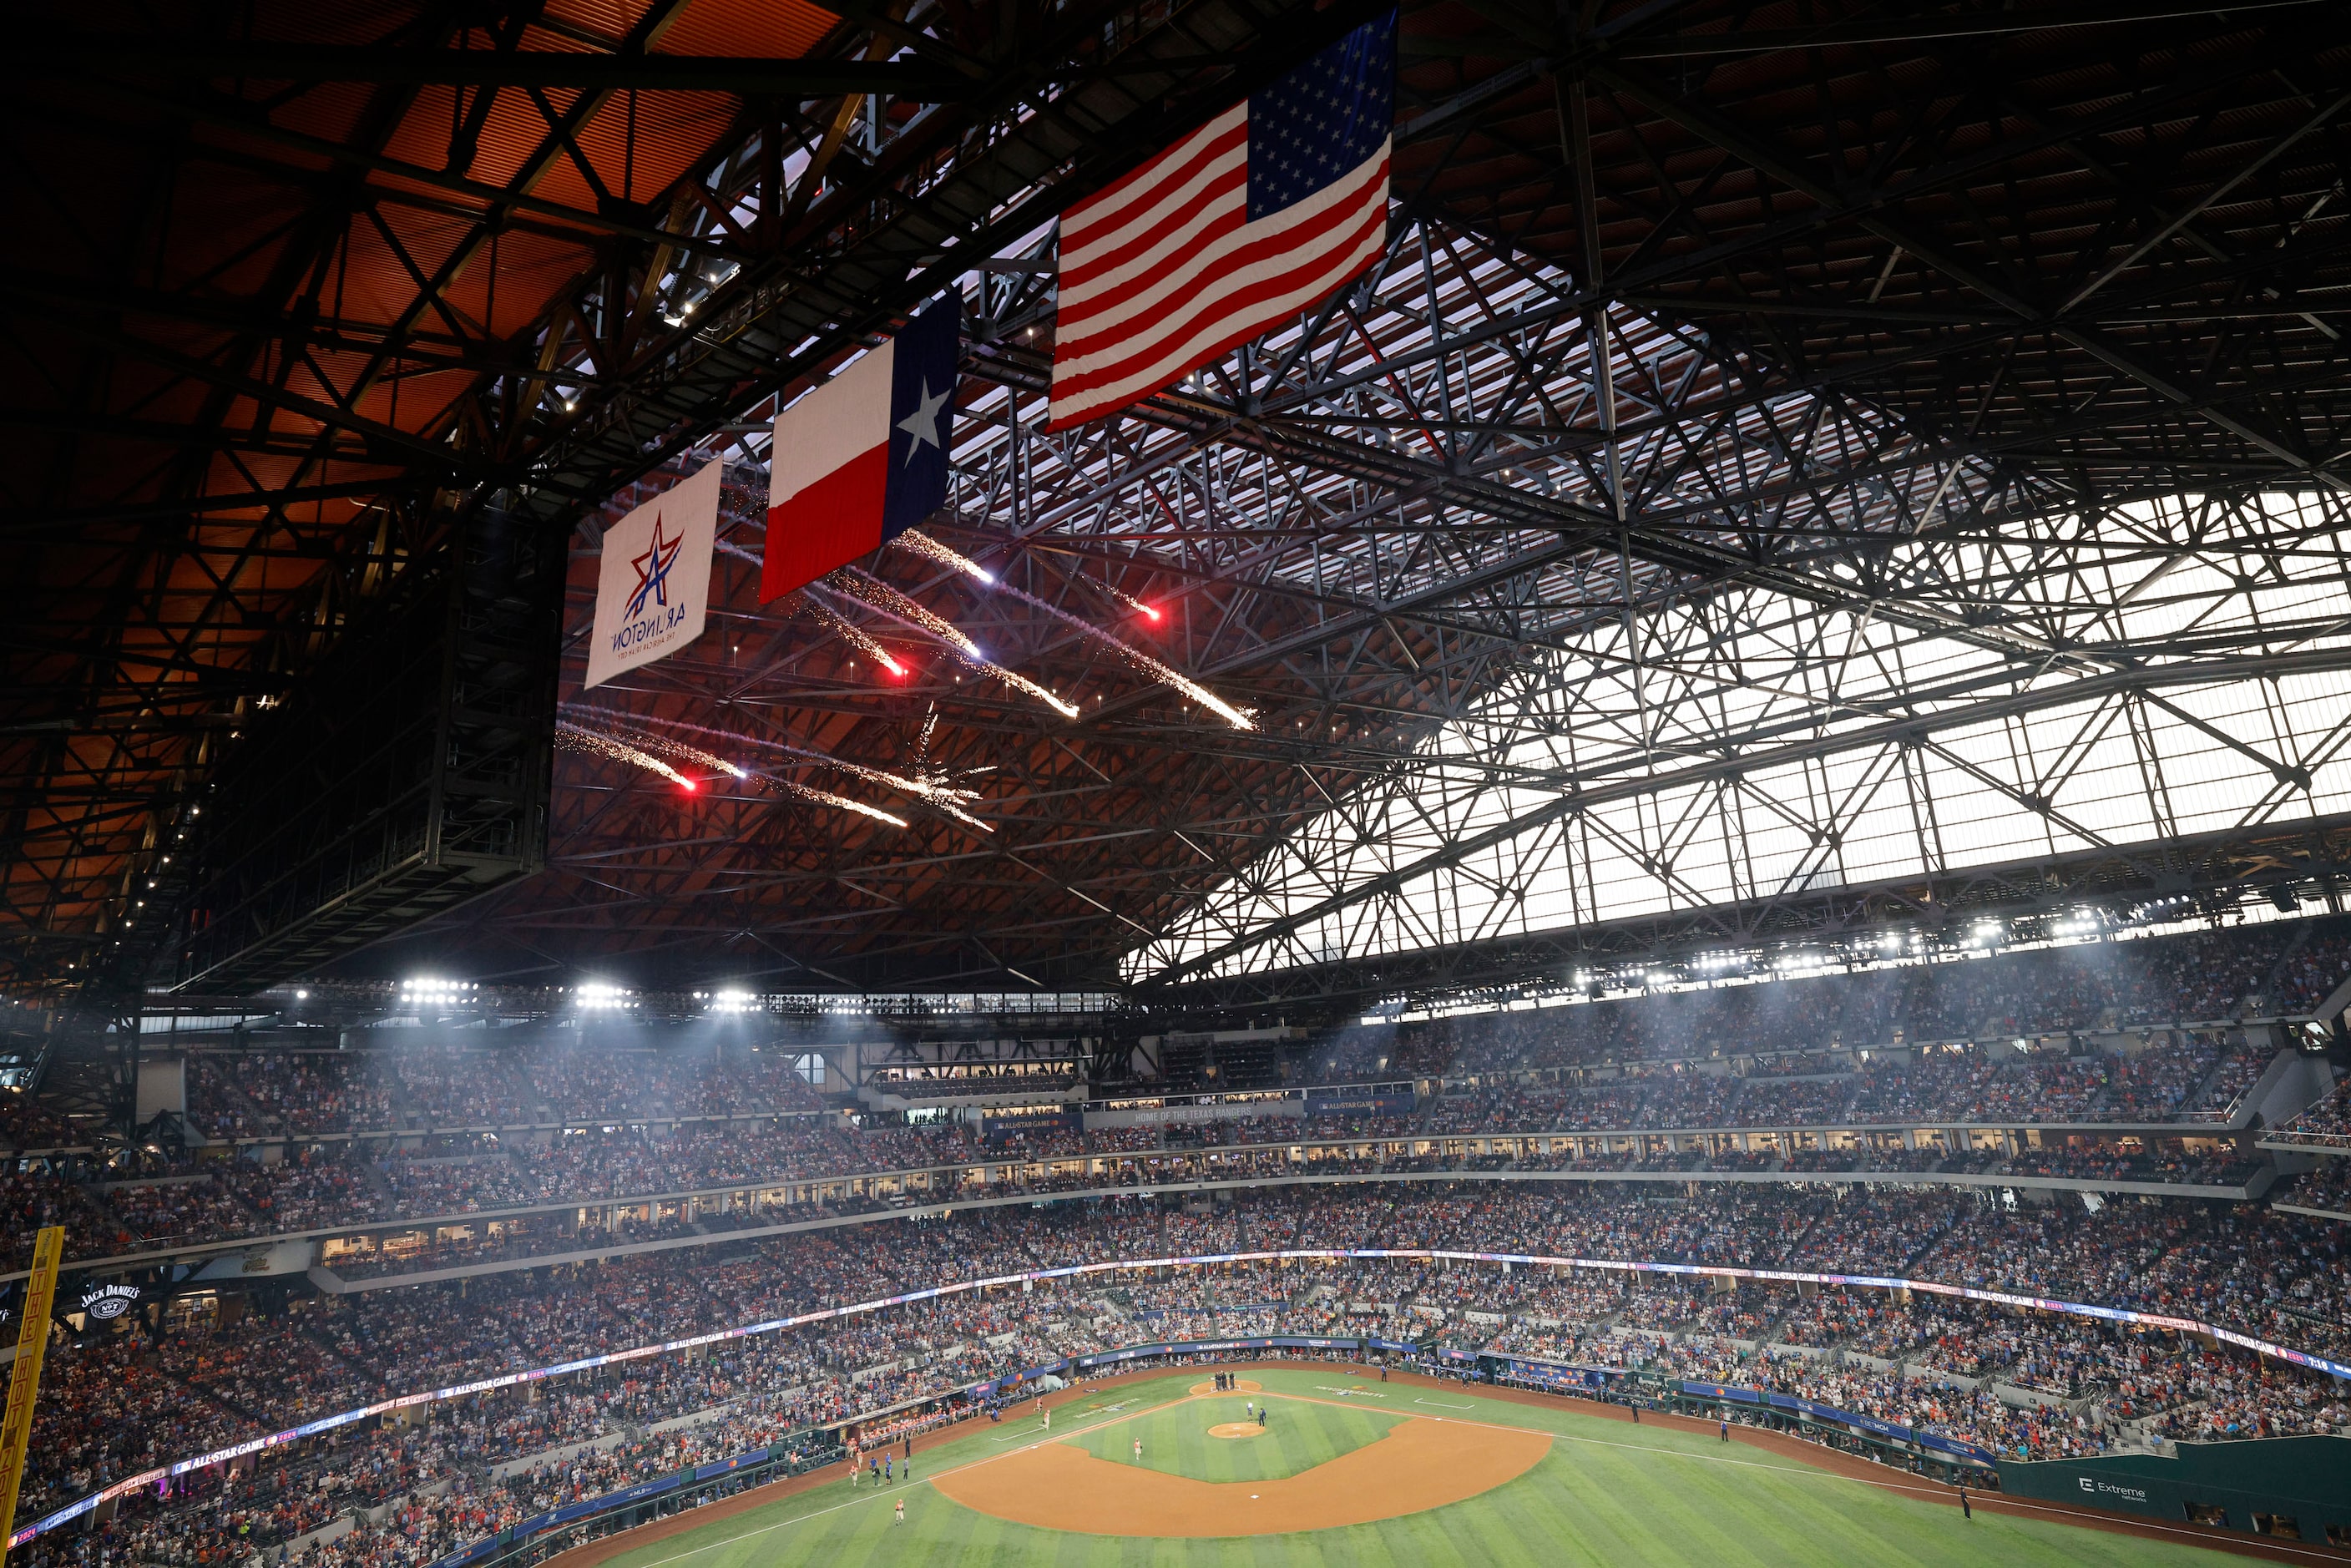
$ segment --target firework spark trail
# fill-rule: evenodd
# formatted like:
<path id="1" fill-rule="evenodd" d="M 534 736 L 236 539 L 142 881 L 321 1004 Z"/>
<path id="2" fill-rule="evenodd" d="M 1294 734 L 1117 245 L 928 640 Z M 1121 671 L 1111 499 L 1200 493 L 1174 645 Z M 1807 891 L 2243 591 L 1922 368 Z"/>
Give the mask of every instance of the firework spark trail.
<path id="1" fill-rule="evenodd" d="M 1086 581 L 1123 603 L 1131 610 L 1141 614 L 1155 623 L 1164 620 L 1163 612 L 1158 609 L 1113 585 L 1088 578 Z"/>
<path id="2" fill-rule="evenodd" d="M 661 759 L 613 737 L 567 720 L 558 719 L 558 744 L 569 740 L 574 748 L 634 766 L 669 779 L 691 792 L 697 788 L 695 782 Z"/>
<path id="3" fill-rule="evenodd" d="M 653 752 L 666 752 L 738 779 L 750 778 L 748 771 L 713 754 L 671 737 L 615 723 L 613 727 L 617 737 Z"/>
<path id="4" fill-rule="evenodd" d="M 919 554 L 972 576 L 1046 612 L 1073 628 L 1108 645 L 1137 670 L 1186 695 L 1214 712 L 1239 730 L 1255 730 L 1253 718 L 1162 662 L 1129 645 L 1107 631 L 1010 584 L 1001 583 L 975 562 L 923 534 L 912 529 L 898 536 L 898 543 L 908 544 Z"/>
<path id="5" fill-rule="evenodd" d="M 857 625 L 811 596 L 802 592 L 799 598 L 815 612 L 817 617 L 861 651 L 896 676 L 904 677 L 907 671 L 879 642 Z"/>
<path id="6" fill-rule="evenodd" d="M 959 803 L 978 800 L 980 792 L 923 778 L 903 776 L 766 737 L 737 735 L 677 719 L 649 720 L 709 737 L 768 749 L 839 769 L 861 779 L 918 798 L 982 831 L 994 832 L 995 827 L 960 809 Z"/>
<path id="7" fill-rule="evenodd" d="M 739 779 L 756 779 L 774 790 L 813 803 L 861 814 L 902 829 L 909 825 L 904 820 L 855 800 L 763 773 L 752 772 L 675 738 L 631 730 L 626 733 L 651 747 L 670 752 Z M 695 784 L 657 757 L 613 736 L 567 720 L 558 719 L 559 739 L 569 738 L 581 748 L 636 765 L 669 777 L 689 790 L 696 789 Z"/>
<path id="8" fill-rule="evenodd" d="M 855 800 L 767 773 L 747 769 L 674 737 L 640 730 L 623 729 L 622 734 L 650 748 L 668 751 L 741 779 L 757 779 L 762 783 L 783 793 L 815 803 L 859 813 L 900 828 L 908 826 L 904 820 Z"/>
<path id="9" fill-rule="evenodd" d="M 908 673 L 904 666 L 881 643 L 862 629 L 825 604 L 813 594 L 797 591 L 784 600 L 793 607 L 784 612 L 784 620 L 804 609 L 893 675 L 903 678 Z M 717 549 L 758 567 L 764 565 L 763 555 L 727 540 L 718 540 Z"/>
<path id="10" fill-rule="evenodd" d="M 991 587 L 1000 585 L 998 579 L 971 559 L 915 528 L 898 535 L 895 541 L 942 565 L 965 573 Z M 1081 575 L 1079 580 L 1125 605 L 1128 609 L 1155 622 L 1163 619 L 1161 611 L 1110 583 Z"/>
<path id="11" fill-rule="evenodd" d="M 827 586 L 848 593 L 867 605 L 925 631 L 946 643 L 953 650 L 975 664 L 987 664 L 986 655 L 971 639 L 958 628 L 921 605 L 894 588 L 852 567 L 845 570 L 828 582 Z"/>
<path id="12" fill-rule="evenodd" d="M 1036 683 L 992 661 L 961 631 L 893 588 L 851 566 L 829 580 L 872 608 L 935 636 L 971 665 L 1040 700 L 1068 718 L 1079 717 L 1079 709 Z"/>
<path id="13" fill-rule="evenodd" d="M 568 720 L 558 719 L 558 744 L 567 741 L 579 749 L 637 766 L 673 779 L 688 791 L 697 789 L 695 782 L 658 758 L 613 737 Z M 861 814 L 902 829 L 909 825 L 904 820 L 858 800 L 761 773 L 757 776 L 762 783 L 779 792 L 817 804 Z M 753 774 L 689 745 L 665 737 L 640 736 L 644 740 L 739 779 L 752 779 Z"/>
<path id="14" fill-rule="evenodd" d="M 990 586 L 997 586 L 998 579 L 974 561 L 917 529 L 911 528 L 897 535 L 893 542 L 942 565 L 959 571 Z"/>
<path id="15" fill-rule="evenodd" d="M 898 828 L 906 828 L 909 824 L 903 819 L 860 801 L 761 772 L 756 776 L 762 784 L 779 792 L 815 803 L 856 812 Z"/>
<path id="16" fill-rule="evenodd" d="M 765 747 L 815 762 L 830 765 L 866 781 L 912 794 L 983 831 L 993 832 L 994 827 L 959 810 L 955 801 L 977 800 L 977 792 L 902 777 L 777 741 L 733 734 L 680 720 L 650 720 L 703 735 Z M 747 769 L 677 738 L 628 726 L 616 726 L 622 735 L 651 750 L 665 750 L 741 779 L 755 778 L 801 796 L 871 815 L 901 827 L 908 825 L 903 820 L 857 801 L 756 769 Z"/>

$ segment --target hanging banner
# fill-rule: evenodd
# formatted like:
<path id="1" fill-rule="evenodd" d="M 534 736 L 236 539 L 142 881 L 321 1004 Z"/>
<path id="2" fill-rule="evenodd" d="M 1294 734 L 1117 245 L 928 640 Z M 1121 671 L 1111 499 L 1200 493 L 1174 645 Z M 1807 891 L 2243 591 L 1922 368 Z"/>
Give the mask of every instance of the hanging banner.
<path id="1" fill-rule="evenodd" d="M 687 479 L 636 508 L 606 532 L 602 539 L 598 590 L 584 685 L 591 688 L 628 670 L 667 656 L 696 640 L 704 632 L 724 462 L 713 460 Z"/>

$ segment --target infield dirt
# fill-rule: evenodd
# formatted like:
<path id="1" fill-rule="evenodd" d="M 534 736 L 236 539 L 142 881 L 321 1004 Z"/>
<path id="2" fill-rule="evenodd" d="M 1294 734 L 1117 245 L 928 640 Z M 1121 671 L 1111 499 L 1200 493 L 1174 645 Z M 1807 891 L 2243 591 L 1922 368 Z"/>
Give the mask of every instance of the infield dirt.
<path id="1" fill-rule="evenodd" d="M 934 1488 L 967 1508 L 1008 1521 L 1079 1533 L 1133 1537 L 1203 1538 L 1312 1531 L 1399 1517 L 1463 1500 L 1514 1479 L 1537 1464 L 1552 1448 L 1548 1434 L 1415 1417 L 1399 1423 L 1382 1437 L 1298 1475 L 1270 1480 L 1209 1482 L 1100 1459 L 1068 1443 L 1042 1442 L 998 1459 L 933 1478 Z"/>

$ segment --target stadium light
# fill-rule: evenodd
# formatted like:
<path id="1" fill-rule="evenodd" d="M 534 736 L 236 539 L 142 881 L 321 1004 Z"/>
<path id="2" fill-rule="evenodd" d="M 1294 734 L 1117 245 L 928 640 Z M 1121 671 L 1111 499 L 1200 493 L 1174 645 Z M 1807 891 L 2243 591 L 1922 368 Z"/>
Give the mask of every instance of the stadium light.
<path id="1" fill-rule="evenodd" d="M 727 989 L 716 992 L 710 999 L 709 1011 L 718 1014 L 739 1014 L 753 1009 L 755 999 L 751 993 L 737 989 Z"/>
<path id="2" fill-rule="evenodd" d="M 622 988 L 602 982 L 591 981 L 583 983 L 574 990 L 576 1004 L 583 1010 L 612 1010 L 632 1008 L 637 1004 L 633 994 Z"/>
<path id="3" fill-rule="evenodd" d="M 452 1002 L 465 999 L 477 988 L 475 983 L 453 981 L 434 977 L 413 977 L 402 982 L 401 992 L 402 1000 L 415 1002 Z"/>

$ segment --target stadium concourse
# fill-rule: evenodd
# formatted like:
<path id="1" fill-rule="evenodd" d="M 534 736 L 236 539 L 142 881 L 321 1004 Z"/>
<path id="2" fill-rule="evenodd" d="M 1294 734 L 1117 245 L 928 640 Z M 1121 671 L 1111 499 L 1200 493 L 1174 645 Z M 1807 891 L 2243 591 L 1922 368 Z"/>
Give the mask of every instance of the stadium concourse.
<path id="1" fill-rule="evenodd" d="M 2351 7 L 2313 0 L 383 0 L 363 6 L 88 0 L 18 18 L 0 263 L 0 1328 L 14 1336 L 0 1481 L 11 1568 L 650 1568 L 907 1562 L 1252 1561 L 2199 1563 L 2233 1552 L 2351 1563 Z"/>

